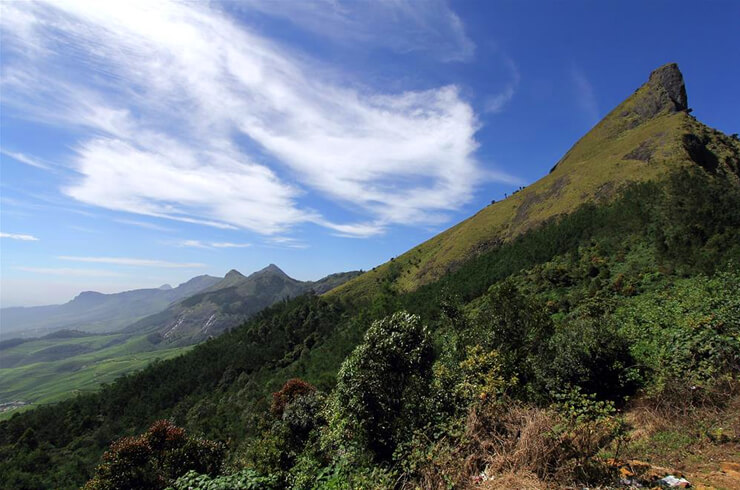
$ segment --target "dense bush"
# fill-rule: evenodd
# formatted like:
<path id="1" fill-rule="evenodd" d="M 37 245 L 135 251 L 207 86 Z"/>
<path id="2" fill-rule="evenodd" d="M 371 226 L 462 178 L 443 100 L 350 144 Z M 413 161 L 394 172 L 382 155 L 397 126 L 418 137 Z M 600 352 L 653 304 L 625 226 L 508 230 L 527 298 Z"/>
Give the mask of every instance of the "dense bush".
<path id="1" fill-rule="evenodd" d="M 434 354 L 430 336 L 418 317 L 404 312 L 400 312 L 372 324 L 364 339 L 343 364 L 339 372 L 337 386 L 332 398 L 329 418 L 334 437 L 340 445 L 349 444 L 368 451 L 374 461 L 389 461 L 398 443 L 405 440 L 419 421 L 429 386 L 429 382 Z"/>
<path id="2" fill-rule="evenodd" d="M 273 394 L 273 399 L 271 409 L 273 416 L 280 417 L 282 416 L 286 406 L 292 403 L 296 400 L 317 391 L 315 387 L 309 383 L 297 378 L 294 378 L 287 381 L 281 389 Z"/>
<path id="3" fill-rule="evenodd" d="M 112 443 L 108 451 L 104 452 L 102 464 L 97 467 L 95 475 L 85 486 L 85 490 L 152 489 L 160 489 L 190 470 L 215 476 L 219 472 L 225 451 L 224 445 L 206 440 L 187 437 L 184 430 L 165 420 L 161 420 L 154 423 L 147 432 L 141 435 L 122 438 Z"/>
<path id="4" fill-rule="evenodd" d="M 463 338 L 468 345 L 479 345 L 486 351 L 498 351 L 503 377 L 518 379 L 520 385 L 525 387 L 534 381 L 534 367 L 537 361 L 544 356 L 547 339 L 552 335 L 553 326 L 552 321 L 543 305 L 530 296 L 521 292 L 512 281 L 505 281 L 492 287 L 488 294 L 476 305 L 471 314 L 471 328 Z"/>
<path id="5" fill-rule="evenodd" d="M 624 396 L 632 394 L 636 387 L 633 377 L 634 373 L 634 361 L 626 338 L 620 334 L 609 318 L 584 318 L 566 322 L 557 329 L 547 343 L 547 354 L 535 359 L 539 393 L 556 393 L 569 386 L 578 387 L 587 393 L 595 394 L 601 399 L 621 400 Z"/>
<path id="6" fill-rule="evenodd" d="M 207 475 L 200 474 L 194 471 L 190 471 L 176 480 L 167 490 L 268 490 L 281 488 L 278 485 L 275 477 L 263 476 L 250 469 L 246 469 L 232 474 L 214 477 Z"/>
<path id="7" fill-rule="evenodd" d="M 639 364 L 643 377 L 643 384 L 650 384 L 656 389 L 661 389 L 668 380 L 680 379 L 699 385 L 725 375 L 740 374 L 740 272 L 735 265 L 730 271 L 720 273 L 714 278 L 699 276 L 678 281 L 670 287 L 633 298 L 616 312 L 615 316 L 624 336 L 629 339 L 632 354 Z"/>
<path id="8" fill-rule="evenodd" d="M 300 379 L 294 378 L 287 381 L 279 391 L 273 393 L 273 400 L 266 428 L 261 437 L 247 450 L 247 458 L 251 465 L 261 473 L 276 475 L 283 485 L 289 477 L 287 472 L 295 463 L 297 457 L 302 453 L 309 442 L 318 440 L 317 430 L 326 423 L 322 413 L 325 403 L 325 397 L 323 393 L 318 392 L 314 386 Z"/>

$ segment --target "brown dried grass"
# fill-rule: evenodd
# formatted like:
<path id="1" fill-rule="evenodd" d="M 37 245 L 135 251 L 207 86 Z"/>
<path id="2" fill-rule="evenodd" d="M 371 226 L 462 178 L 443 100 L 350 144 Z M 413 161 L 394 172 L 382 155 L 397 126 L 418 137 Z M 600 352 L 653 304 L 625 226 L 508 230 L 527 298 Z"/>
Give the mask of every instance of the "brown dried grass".
<path id="1" fill-rule="evenodd" d="M 476 487 L 483 490 L 510 490 L 514 489 L 523 490 L 544 490 L 551 488 L 534 474 L 524 472 L 522 473 L 508 473 L 497 476 L 495 479 L 488 480 Z"/>
<path id="2" fill-rule="evenodd" d="M 453 442 L 444 440 L 437 443 L 432 460 L 419 472 L 416 484 L 425 489 L 460 488 L 546 488 L 554 482 L 567 483 L 594 479 L 594 467 L 606 471 L 606 466 L 594 465 L 594 457 L 599 450 L 611 442 L 612 433 L 597 423 L 569 427 L 561 417 L 551 410 L 513 403 L 481 404 L 471 409 L 467 417 L 464 436 L 458 441 Z M 505 486 L 508 480 L 511 486 Z"/>

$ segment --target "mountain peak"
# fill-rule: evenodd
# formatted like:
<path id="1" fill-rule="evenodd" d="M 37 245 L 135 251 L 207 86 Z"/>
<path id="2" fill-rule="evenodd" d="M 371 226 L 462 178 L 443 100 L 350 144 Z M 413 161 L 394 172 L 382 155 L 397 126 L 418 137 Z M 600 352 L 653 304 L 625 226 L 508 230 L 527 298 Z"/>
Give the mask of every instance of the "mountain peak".
<path id="1" fill-rule="evenodd" d="M 663 91 L 670 101 L 664 101 L 665 103 L 671 102 L 674 108 L 673 112 L 683 111 L 688 109 L 687 95 L 682 73 L 679 69 L 677 63 L 668 63 L 653 71 L 650 75 L 648 84 L 654 88 Z"/>
<path id="2" fill-rule="evenodd" d="M 270 273 L 282 275 L 286 275 L 284 271 L 283 271 L 276 265 L 272 263 L 268 265 L 268 266 L 257 272 L 259 274 Z"/>
<path id="3" fill-rule="evenodd" d="M 97 301 L 106 296 L 104 294 L 96 291 L 83 291 L 76 296 L 73 300 L 78 302 L 85 301 Z"/>
<path id="4" fill-rule="evenodd" d="M 162 290 L 168 290 L 173 289 L 171 285 L 167 283 L 162 285 L 157 289 Z"/>
<path id="5" fill-rule="evenodd" d="M 620 119 L 630 122 L 627 128 L 619 126 L 619 130 L 628 129 L 663 115 L 686 111 L 688 107 L 687 95 L 683 76 L 676 63 L 668 63 L 651 72 L 648 81 L 644 84 L 630 97 L 615 110 Z M 606 121 L 612 119 L 608 115 Z"/>
<path id="6" fill-rule="evenodd" d="M 225 276 L 224 279 L 233 279 L 244 278 L 245 276 L 235 269 L 231 269 Z"/>

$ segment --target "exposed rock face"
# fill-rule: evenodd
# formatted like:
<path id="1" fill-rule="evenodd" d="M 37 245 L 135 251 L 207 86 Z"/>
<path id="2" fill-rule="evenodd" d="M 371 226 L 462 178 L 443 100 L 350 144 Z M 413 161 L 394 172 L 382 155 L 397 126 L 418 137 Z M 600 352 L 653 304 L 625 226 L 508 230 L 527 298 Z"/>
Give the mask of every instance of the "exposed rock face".
<path id="1" fill-rule="evenodd" d="M 631 111 L 639 117 L 632 122 L 639 124 L 660 114 L 680 112 L 688 109 L 687 100 L 687 95 L 683 77 L 676 63 L 669 63 L 653 71 L 650 76 L 648 82 L 639 89 Z"/>
<path id="2" fill-rule="evenodd" d="M 674 107 L 674 112 L 682 111 L 688 109 L 687 95 L 683 77 L 676 63 L 669 63 L 657 69 L 651 73 L 648 83 L 656 89 L 663 92 L 667 96 L 669 100 L 663 100 L 664 105 L 668 105 L 672 103 Z"/>
<path id="3" fill-rule="evenodd" d="M 599 141 L 598 145 L 609 139 L 619 139 L 624 137 L 625 133 L 653 120 L 667 116 L 671 116 L 687 110 L 687 95 L 683 77 L 676 63 L 669 63 L 658 68 L 651 73 L 648 80 L 629 97 L 615 108 L 600 122 L 563 156 L 550 171 L 551 174 L 559 165 L 567 160 L 588 158 L 592 155 L 585 155 L 577 156 L 578 150 L 589 146 L 593 147 L 597 146 L 587 142 L 595 140 Z M 652 161 L 657 148 L 655 142 L 640 142 L 624 156 L 625 160 L 637 160 L 645 162 Z"/>

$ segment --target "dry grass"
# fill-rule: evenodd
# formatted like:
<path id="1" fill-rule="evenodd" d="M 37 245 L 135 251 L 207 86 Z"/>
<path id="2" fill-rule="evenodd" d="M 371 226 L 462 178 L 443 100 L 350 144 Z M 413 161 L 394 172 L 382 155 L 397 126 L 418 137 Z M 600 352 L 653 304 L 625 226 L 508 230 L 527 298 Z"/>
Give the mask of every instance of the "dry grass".
<path id="1" fill-rule="evenodd" d="M 453 444 L 446 440 L 440 441 L 435 448 L 433 458 L 420 471 L 413 486 L 428 489 L 457 488 L 546 488 L 555 484 L 561 485 L 576 482 L 592 482 L 602 480 L 608 468 L 594 456 L 613 440 L 613 433 L 607 423 L 571 424 L 551 410 L 511 403 L 507 404 L 487 404 L 471 409 L 467 417 L 464 436 Z"/>
<path id="2" fill-rule="evenodd" d="M 546 490 L 549 486 L 532 473 L 508 473 L 498 476 L 494 479 L 487 480 L 477 487 L 483 490 L 510 490 L 514 489 L 525 490 Z"/>
<path id="3" fill-rule="evenodd" d="M 629 436 L 631 441 L 625 449 L 623 456 L 632 459 L 645 460 L 654 465 L 666 466 L 685 473 L 699 480 L 707 480 L 707 476 L 717 472 L 719 462 L 740 460 L 740 382 L 726 382 L 710 388 L 692 390 L 677 383 L 659 396 L 645 397 L 634 404 L 626 414 L 627 421 L 633 429 Z"/>

